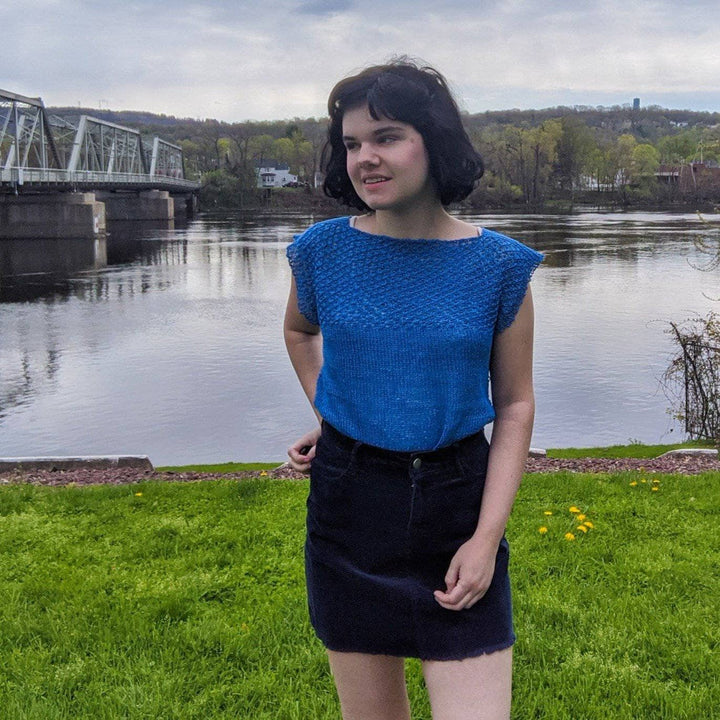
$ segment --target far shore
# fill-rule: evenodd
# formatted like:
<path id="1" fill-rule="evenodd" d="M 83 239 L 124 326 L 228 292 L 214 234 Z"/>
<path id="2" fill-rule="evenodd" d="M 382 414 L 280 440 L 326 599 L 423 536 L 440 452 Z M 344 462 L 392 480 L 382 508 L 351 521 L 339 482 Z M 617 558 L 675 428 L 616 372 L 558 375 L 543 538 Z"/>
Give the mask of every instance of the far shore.
<path id="1" fill-rule="evenodd" d="M 532 214 L 565 215 L 587 212 L 653 212 L 686 213 L 700 212 L 709 214 L 718 213 L 718 204 L 710 202 L 698 202 L 690 200 L 670 203 L 625 203 L 600 199 L 583 198 L 576 201 L 561 199 L 551 199 L 539 206 L 532 207 L 521 203 L 499 204 L 479 204 L 468 202 L 453 206 L 451 210 L 469 213 L 486 214 Z M 255 201 L 247 203 L 242 207 L 232 206 L 222 207 L 218 206 L 208 207 L 201 203 L 200 212 L 204 214 L 219 214 L 231 212 L 241 212 L 262 213 L 305 212 L 330 216 L 346 213 L 351 214 L 358 212 L 353 208 L 347 207 L 324 195 L 321 189 L 293 188 L 273 188 L 268 195 L 258 196 Z"/>

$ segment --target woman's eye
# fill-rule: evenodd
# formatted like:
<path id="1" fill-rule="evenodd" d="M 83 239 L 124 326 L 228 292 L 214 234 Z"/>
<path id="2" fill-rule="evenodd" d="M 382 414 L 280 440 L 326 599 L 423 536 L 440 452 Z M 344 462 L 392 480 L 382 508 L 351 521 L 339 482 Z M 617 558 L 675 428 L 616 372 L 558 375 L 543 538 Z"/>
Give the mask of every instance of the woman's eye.
<path id="1" fill-rule="evenodd" d="M 358 145 L 356 143 L 352 143 L 346 142 L 345 145 L 346 151 L 349 152 L 353 151 L 353 150 L 357 149 Z"/>
<path id="2" fill-rule="evenodd" d="M 393 136 L 385 136 L 381 138 L 380 138 L 379 142 L 382 144 L 386 144 L 394 142 L 397 138 Z"/>

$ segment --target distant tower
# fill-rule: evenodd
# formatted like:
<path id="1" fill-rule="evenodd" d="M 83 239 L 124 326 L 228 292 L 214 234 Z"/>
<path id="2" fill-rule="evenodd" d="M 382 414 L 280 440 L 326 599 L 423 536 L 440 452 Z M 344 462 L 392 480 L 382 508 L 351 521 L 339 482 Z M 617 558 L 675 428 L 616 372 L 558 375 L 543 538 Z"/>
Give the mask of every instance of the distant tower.
<path id="1" fill-rule="evenodd" d="M 634 98 L 633 101 L 633 110 L 637 112 L 640 108 L 640 98 Z"/>

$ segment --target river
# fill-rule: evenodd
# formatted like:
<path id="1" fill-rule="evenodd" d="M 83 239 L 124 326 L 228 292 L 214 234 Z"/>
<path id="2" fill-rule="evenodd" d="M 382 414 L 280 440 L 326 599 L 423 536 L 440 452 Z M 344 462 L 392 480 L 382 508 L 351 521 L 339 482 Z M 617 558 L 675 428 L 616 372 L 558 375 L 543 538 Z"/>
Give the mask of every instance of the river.
<path id="1" fill-rule="evenodd" d="M 290 277 L 284 250 L 293 235 L 318 218 L 300 214 L 265 216 L 201 217 L 173 230 L 137 224 L 111 226 L 106 248 L 76 242 L 0 241 L 0 456 L 147 454 L 156 465 L 236 461 L 281 461 L 287 445 L 314 420 L 285 354 L 280 326 Z M 465 219 L 516 237 L 547 255 L 532 281 L 536 312 L 536 381 L 537 411 L 533 447 L 554 447 L 643 442 L 674 442 L 684 435 L 670 415 L 660 380 L 672 351 L 666 323 L 719 308 L 720 270 L 698 270 L 708 259 L 693 242 L 709 229 L 695 214 L 635 213 L 583 213 L 567 216 L 521 215 L 463 215 Z"/>

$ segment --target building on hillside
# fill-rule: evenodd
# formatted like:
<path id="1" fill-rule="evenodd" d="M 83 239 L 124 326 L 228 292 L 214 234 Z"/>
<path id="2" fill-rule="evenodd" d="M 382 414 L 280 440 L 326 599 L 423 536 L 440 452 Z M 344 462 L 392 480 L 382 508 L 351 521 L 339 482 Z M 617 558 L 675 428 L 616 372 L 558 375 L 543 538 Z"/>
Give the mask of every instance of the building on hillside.
<path id="1" fill-rule="evenodd" d="M 705 196 L 717 198 L 720 194 L 720 169 L 715 162 L 694 162 L 677 165 L 660 165 L 655 174 L 658 181 L 677 188 L 681 194 L 698 194 Z"/>
<path id="2" fill-rule="evenodd" d="M 280 163 L 273 160 L 266 159 L 256 163 L 257 185 L 258 188 L 266 188 L 281 187 L 297 185 L 298 179 L 297 175 L 290 173 L 288 164 Z"/>

